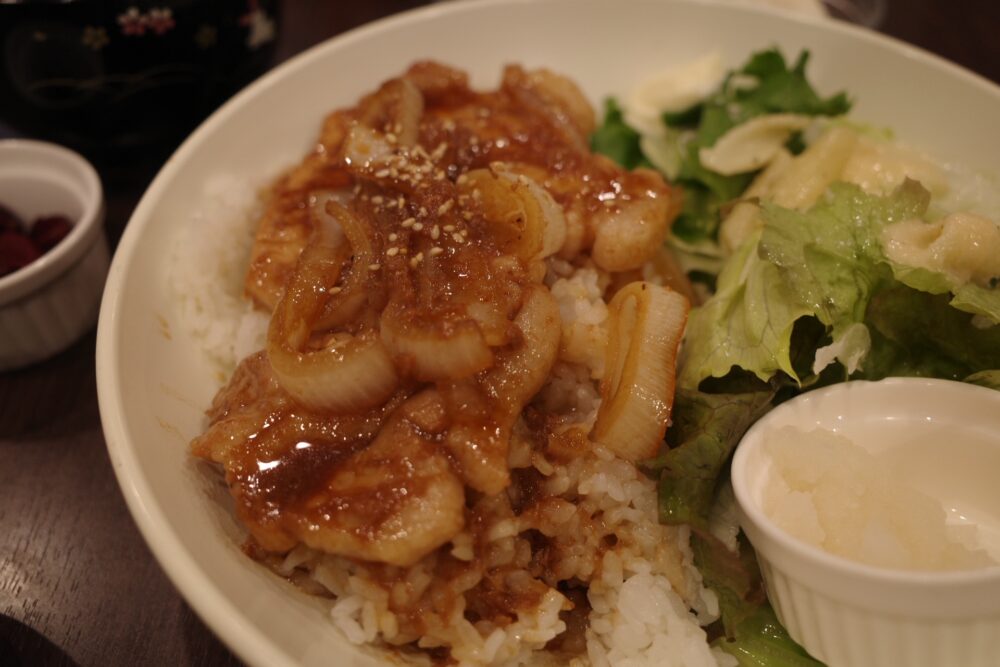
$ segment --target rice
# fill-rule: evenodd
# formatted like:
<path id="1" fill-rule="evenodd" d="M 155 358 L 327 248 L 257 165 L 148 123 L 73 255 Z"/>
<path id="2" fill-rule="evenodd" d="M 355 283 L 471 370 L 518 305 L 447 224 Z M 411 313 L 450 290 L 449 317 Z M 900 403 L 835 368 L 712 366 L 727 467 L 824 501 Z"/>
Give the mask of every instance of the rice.
<path id="1" fill-rule="evenodd" d="M 269 316 L 257 310 L 243 295 L 243 282 L 253 240 L 254 230 L 250 222 L 259 216 L 261 208 L 257 193 L 250 185 L 231 175 L 219 174 L 206 181 L 200 202 L 187 225 L 182 225 L 171 249 L 171 271 L 168 284 L 182 329 L 198 339 L 202 348 L 219 371 L 227 374 L 233 370 L 239 360 L 263 347 Z"/>
<path id="2" fill-rule="evenodd" d="M 534 404 L 559 424 L 573 455 L 537 451 L 514 431 L 508 460 L 513 474 L 535 480 L 538 495 L 530 513 L 511 512 L 513 500 L 480 499 L 474 509 L 486 523 L 487 558 L 475 559 L 477 546 L 471 533 L 461 532 L 448 544 L 409 568 L 392 568 L 327 554 L 300 545 L 282 558 L 262 559 L 278 573 L 300 583 L 306 590 L 328 596 L 330 622 L 350 643 L 393 648 L 414 663 L 427 663 L 429 656 L 411 649 L 447 648 L 453 660 L 463 666 L 542 664 L 714 667 L 733 664 L 731 658 L 710 649 L 703 626 L 718 618 L 718 603 L 693 565 L 687 529 L 658 523 L 656 484 L 633 465 L 586 439 L 600 405 L 599 380 L 603 373 L 603 355 L 593 353 L 606 345 L 607 308 L 601 296 L 609 278 L 596 267 L 551 260 L 546 281 L 559 304 L 564 335 L 560 359 Z M 204 200 L 175 246 L 172 287 L 182 327 L 197 339 L 218 368 L 230 371 L 243 356 L 262 347 L 268 316 L 255 311 L 242 295 L 242 283 L 259 205 L 254 189 L 232 177 L 218 177 L 206 183 Z M 546 591 L 504 626 L 474 617 L 468 606 L 495 568 L 505 568 L 508 585 L 534 591 L 543 579 Z M 567 632 L 574 606 L 587 612 L 581 644 L 568 653 L 558 642 Z M 549 540 L 554 555 L 539 578 L 530 539 L 539 532 Z M 425 595 L 450 603 L 421 610 L 419 622 L 393 610 L 406 609 Z M 586 584 L 584 597 L 571 602 L 567 582 Z M 454 576 L 441 575 L 444 561 L 463 565 Z M 507 495 L 516 496 L 520 487 L 515 483 Z"/>

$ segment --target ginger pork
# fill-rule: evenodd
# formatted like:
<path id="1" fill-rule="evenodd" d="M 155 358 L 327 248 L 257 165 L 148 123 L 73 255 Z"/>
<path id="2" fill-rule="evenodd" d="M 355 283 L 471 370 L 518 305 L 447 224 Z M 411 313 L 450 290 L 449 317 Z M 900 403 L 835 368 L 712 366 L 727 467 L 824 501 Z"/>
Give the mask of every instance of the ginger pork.
<path id="1" fill-rule="evenodd" d="M 507 66 L 498 90 L 471 90 L 464 72 L 425 61 L 325 120 L 315 149 L 265 194 L 245 282 L 246 296 L 270 315 L 265 348 L 243 360 L 211 405 L 208 428 L 192 442 L 193 454 L 219 464 L 248 534 L 247 553 L 315 593 L 329 597 L 332 621 L 352 642 L 376 645 L 414 659 L 466 665 L 518 664 L 535 660 L 604 664 L 643 657 L 665 664 L 715 664 L 699 624 L 713 618 L 713 602 L 692 565 L 686 530 L 657 523 L 655 486 L 635 464 L 658 453 L 671 415 L 676 357 L 688 310 L 687 287 L 661 243 L 679 206 L 679 194 L 651 170 L 626 171 L 588 149 L 594 111 L 573 82 L 551 72 Z M 625 630 L 640 638 L 625 648 L 618 639 Z"/>

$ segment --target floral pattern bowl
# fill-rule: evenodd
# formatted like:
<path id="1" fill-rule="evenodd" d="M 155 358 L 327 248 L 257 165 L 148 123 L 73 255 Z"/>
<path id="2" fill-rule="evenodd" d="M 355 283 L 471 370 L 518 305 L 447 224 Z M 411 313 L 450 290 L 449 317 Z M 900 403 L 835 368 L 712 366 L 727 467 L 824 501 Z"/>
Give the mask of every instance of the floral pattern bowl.
<path id="1" fill-rule="evenodd" d="M 278 0 L 235 0 L 223 3 L 192 0 L 115 1 L 83 0 L 52 2 L 45 0 L 15 0 L 0 6 L 0 119 L 25 134 L 60 142 L 94 154 L 165 144 L 183 137 L 196 123 L 222 101 L 262 72 L 270 63 L 277 24 Z"/>

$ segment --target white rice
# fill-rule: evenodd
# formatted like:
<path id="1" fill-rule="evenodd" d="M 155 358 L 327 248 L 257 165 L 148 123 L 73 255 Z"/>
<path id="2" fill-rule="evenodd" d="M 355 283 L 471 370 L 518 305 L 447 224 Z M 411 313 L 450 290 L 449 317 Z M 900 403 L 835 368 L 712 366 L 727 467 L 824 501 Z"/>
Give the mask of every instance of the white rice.
<path id="1" fill-rule="evenodd" d="M 181 328 L 203 342 L 203 348 L 213 363 L 228 376 L 241 358 L 263 348 L 269 315 L 255 309 L 243 293 L 243 279 L 247 270 L 254 233 L 253 222 L 260 216 L 261 208 L 257 194 L 253 187 L 231 175 L 217 175 L 206 181 L 203 196 L 190 221 L 180 229 L 171 250 L 173 269 L 168 286 L 174 299 Z"/>
<path id="2" fill-rule="evenodd" d="M 572 543 L 557 564 L 559 581 L 589 582 L 587 597 L 590 607 L 584 654 L 569 661 L 573 666 L 592 665 L 715 667 L 734 664 L 730 657 L 710 649 L 702 626 L 718 618 L 718 603 L 693 565 L 688 530 L 658 523 L 656 485 L 632 464 L 595 445 L 562 465 L 512 438 L 510 459 L 512 468 L 533 467 L 544 478 L 545 518 L 554 534 Z M 405 571 L 405 585 L 387 586 L 371 577 L 368 565 L 299 547 L 271 565 L 279 572 L 331 597 L 330 616 L 333 625 L 352 643 L 392 646 L 414 642 L 421 648 L 448 647 L 452 658 L 461 666 L 566 664 L 567 660 L 541 650 L 568 627 L 560 614 L 569 607 L 567 597 L 552 587 L 534 608 L 518 612 L 516 620 L 502 627 L 468 620 L 460 603 L 446 617 L 429 612 L 423 620 L 427 629 L 419 638 L 405 636 L 392 608 L 437 586 L 448 586 L 459 598 L 478 585 L 484 572 L 474 570 L 445 582 L 433 580 L 435 553 Z M 244 355 L 262 348 L 267 316 L 254 310 L 243 296 L 243 280 L 259 205 L 255 190 L 232 177 L 218 177 L 206 183 L 204 200 L 188 227 L 180 232 L 174 251 L 173 291 L 182 328 L 201 340 L 209 357 L 221 370 L 230 371 Z M 565 339 L 560 361 L 535 403 L 548 413 L 558 415 L 564 428 L 589 432 L 599 405 L 598 380 L 603 372 L 602 340 L 606 341 L 607 308 L 601 296 L 609 278 L 592 266 L 577 267 L 553 260 L 546 281 L 560 304 Z M 530 545 L 521 532 L 532 528 L 518 516 L 499 519 L 488 528 L 492 558 L 506 567 L 530 559 Z M 463 531 L 441 550 L 461 561 L 473 561 L 473 537 Z M 426 663 L 428 657 L 406 652 L 408 659 Z M 616 538 L 612 547 L 601 546 L 609 535 Z M 577 343 L 566 346 L 567 331 Z"/>

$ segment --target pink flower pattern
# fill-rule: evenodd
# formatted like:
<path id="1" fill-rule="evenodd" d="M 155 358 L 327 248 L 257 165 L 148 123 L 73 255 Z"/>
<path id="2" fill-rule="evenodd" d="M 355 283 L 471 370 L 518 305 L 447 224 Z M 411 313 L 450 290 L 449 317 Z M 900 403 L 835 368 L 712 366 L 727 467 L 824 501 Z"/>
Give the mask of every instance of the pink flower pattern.
<path id="1" fill-rule="evenodd" d="M 169 8 L 152 8 L 147 15 L 147 20 L 150 27 L 157 35 L 163 35 L 175 26 L 175 22 L 172 16 L 172 10 Z"/>
<path id="2" fill-rule="evenodd" d="M 143 36 L 148 29 L 160 37 L 175 27 L 175 23 L 171 9 L 162 7 L 150 9 L 148 13 L 141 13 L 136 6 L 131 6 L 117 17 L 117 21 L 120 25 L 122 34 L 128 36 Z"/>
<path id="3" fill-rule="evenodd" d="M 143 14 L 133 5 L 117 17 L 117 21 L 121 27 L 122 34 L 129 36 L 140 36 L 145 34 L 148 18 Z"/>

